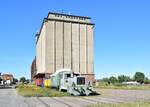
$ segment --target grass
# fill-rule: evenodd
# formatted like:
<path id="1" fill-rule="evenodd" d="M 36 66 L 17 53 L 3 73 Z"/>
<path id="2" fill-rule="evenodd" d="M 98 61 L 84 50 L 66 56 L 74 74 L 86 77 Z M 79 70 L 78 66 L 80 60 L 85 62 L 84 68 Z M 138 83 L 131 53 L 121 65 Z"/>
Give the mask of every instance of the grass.
<path id="1" fill-rule="evenodd" d="M 133 90 L 150 90 L 150 85 L 124 85 L 117 83 L 119 84 L 110 84 L 110 85 L 105 82 L 100 82 L 99 82 L 97 87 L 96 85 L 96 88 L 107 89 L 120 89 Z"/>
<path id="2" fill-rule="evenodd" d="M 88 107 L 150 107 L 150 101 L 144 101 L 142 102 L 134 102 L 130 103 L 116 104 L 99 104 L 87 106 Z"/>
<path id="3" fill-rule="evenodd" d="M 18 85 L 17 91 L 18 89 L 18 94 L 25 97 L 60 97 L 65 96 L 69 96 L 71 95 L 66 92 L 61 92 L 55 89 L 42 87 L 37 87 L 33 85 L 20 85 L 19 87 Z"/>

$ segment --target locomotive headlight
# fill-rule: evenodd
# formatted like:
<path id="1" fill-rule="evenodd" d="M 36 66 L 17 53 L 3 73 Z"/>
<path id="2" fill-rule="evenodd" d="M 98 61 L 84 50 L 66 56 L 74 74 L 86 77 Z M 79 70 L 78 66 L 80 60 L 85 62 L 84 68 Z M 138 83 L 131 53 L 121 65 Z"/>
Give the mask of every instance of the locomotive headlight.
<path id="1" fill-rule="evenodd" d="M 68 83 L 68 80 L 64 81 L 67 83 Z"/>

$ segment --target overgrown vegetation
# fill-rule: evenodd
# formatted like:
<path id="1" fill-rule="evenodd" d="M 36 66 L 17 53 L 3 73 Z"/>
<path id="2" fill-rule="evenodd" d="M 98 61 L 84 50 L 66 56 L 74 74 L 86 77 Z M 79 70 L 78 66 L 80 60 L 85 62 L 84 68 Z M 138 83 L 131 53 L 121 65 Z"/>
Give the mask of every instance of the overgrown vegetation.
<path id="1" fill-rule="evenodd" d="M 27 84 L 31 81 L 30 80 L 25 78 L 26 77 L 21 77 L 19 81 L 20 82 L 23 84 Z"/>
<path id="2" fill-rule="evenodd" d="M 107 89 L 121 89 L 134 90 L 150 90 L 150 85 L 123 85 L 119 83 L 111 84 L 106 83 L 108 82 L 98 82 L 98 84 L 96 88 Z"/>
<path id="3" fill-rule="evenodd" d="M 138 72 L 136 72 L 134 76 L 132 78 L 128 76 L 124 75 L 120 75 L 117 77 L 112 76 L 108 78 L 104 78 L 100 80 L 97 81 L 97 85 L 96 86 L 100 88 L 105 88 L 110 89 L 108 88 L 113 89 L 123 89 L 138 90 L 150 90 L 150 80 L 146 77 L 144 73 Z M 128 82 L 131 81 L 135 81 L 141 84 L 142 85 L 138 85 L 134 84 L 136 85 L 131 85 L 123 84 L 123 82 Z"/>
<path id="4" fill-rule="evenodd" d="M 146 78 L 144 73 L 140 72 L 136 72 L 134 76 L 134 80 L 142 84 L 143 83 L 145 82 L 145 78 Z"/>
<path id="5" fill-rule="evenodd" d="M 150 101 L 144 101 L 142 102 L 134 102 L 130 103 L 118 104 L 100 104 L 88 106 L 86 107 L 150 107 Z"/>
<path id="6" fill-rule="evenodd" d="M 132 77 L 131 77 L 124 75 L 119 75 L 118 77 L 112 76 L 108 78 L 109 77 L 105 78 L 104 78 L 98 81 L 107 82 L 109 84 L 113 83 L 111 84 L 113 84 L 125 82 L 132 81 L 136 81 L 142 84 L 145 83 L 146 84 L 150 84 L 150 79 L 147 78 L 144 73 L 140 72 L 136 72 L 134 76 Z"/>
<path id="7" fill-rule="evenodd" d="M 33 85 L 20 85 L 19 87 L 18 85 L 17 91 L 18 89 L 18 93 L 22 96 L 27 97 L 58 97 L 65 96 L 69 96 L 71 95 L 66 92 L 59 92 L 58 90 L 50 88 L 41 87 L 37 87 Z"/>

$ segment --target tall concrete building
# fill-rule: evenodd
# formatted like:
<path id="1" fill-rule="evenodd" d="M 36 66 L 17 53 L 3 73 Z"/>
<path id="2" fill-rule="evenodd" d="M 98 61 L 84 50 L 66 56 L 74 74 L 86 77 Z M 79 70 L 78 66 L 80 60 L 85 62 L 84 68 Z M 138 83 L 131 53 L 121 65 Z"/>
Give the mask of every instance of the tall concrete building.
<path id="1" fill-rule="evenodd" d="M 35 76 L 37 71 L 36 66 L 36 56 L 32 62 L 31 67 L 31 80 L 33 81 L 34 80 L 34 76 Z"/>
<path id="2" fill-rule="evenodd" d="M 47 75 L 51 75 L 52 74 L 58 70 L 64 68 L 73 70 L 73 72 L 78 73 L 82 74 L 80 75 L 85 75 L 89 81 L 93 81 L 94 79 L 94 70 L 93 49 L 93 36 L 94 36 L 93 32 L 94 28 L 94 24 L 89 20 L 92 18 L 88 17 L 80 16 L 64 14 L 50 12 L 47 17 L 44 20 L 40 30 L 36 37 L 37 37 L 36 42 L 36 59 L 37 75 L 43 74 Z"/>

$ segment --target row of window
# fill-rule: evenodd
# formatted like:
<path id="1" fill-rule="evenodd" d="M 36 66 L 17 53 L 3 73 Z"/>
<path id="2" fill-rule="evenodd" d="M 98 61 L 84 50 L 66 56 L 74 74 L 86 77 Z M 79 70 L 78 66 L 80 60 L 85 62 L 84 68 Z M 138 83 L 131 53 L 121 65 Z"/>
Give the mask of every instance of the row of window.
<path id="1" fill-rule="evenodd" d="M 83 17 L 71 16 L 64 16 L 67 18 L 74 19 L 85 20 L 87 19 Z M 63 17 L 63 15 L 55 15 L 55 17 Z"/>

